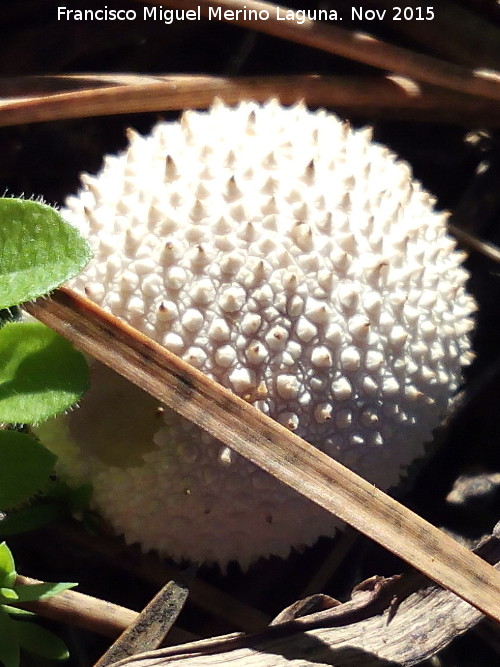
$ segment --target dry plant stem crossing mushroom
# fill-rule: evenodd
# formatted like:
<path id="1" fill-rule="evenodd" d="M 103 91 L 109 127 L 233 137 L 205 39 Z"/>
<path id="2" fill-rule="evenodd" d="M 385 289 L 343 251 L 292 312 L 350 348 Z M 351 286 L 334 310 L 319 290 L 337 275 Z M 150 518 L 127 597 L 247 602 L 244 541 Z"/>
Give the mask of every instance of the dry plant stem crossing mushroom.
<path id="1" fill-rule="evenodd" d="M 471 361 L 469 336 L 475 304 L 464 288 L 468 273 L 461 267 L 463 257 L 446 231 L 446 216 L 433 211 L 434 199 L 412 180 L 410 168 L 372 140 L 367 130 L 356 131 L 324 111 L 313 113 L 300 104 L 286 109 L 273 101 L 261 106 L 247 101 L 234 109 L 217 103 L 208 113 L 185 112 L 180 122 L 158 124 L 148 138 L 130 132 L 130 146 L 123 155 L 107 157 L 99 177 L 83 176 L 84 191 L 67 201 L 66 217 L 90 239 L 96 258 L 70 286 L 129 323 L 305 439 L 385 490 L 396 485 L 407 466 L 424 453 L 423 445 L 446 412 L 461 381 L 461 366 Z M 62 475 L 72 483 L 92 480 L 95 505 L 126 540 L 171 556 L 225 564 L 234 558 L 245 568 L 261 555 L 287 555 L 291 548 L 313 543 L 320 534 L 334 534 L 338 524 L 331 515 L 287 488 L 214 439 L 105 368 L 94 363 L 92 388 L 80 406 L 63 420 L 40 426 L 46 442 L 53 441 Z"/>

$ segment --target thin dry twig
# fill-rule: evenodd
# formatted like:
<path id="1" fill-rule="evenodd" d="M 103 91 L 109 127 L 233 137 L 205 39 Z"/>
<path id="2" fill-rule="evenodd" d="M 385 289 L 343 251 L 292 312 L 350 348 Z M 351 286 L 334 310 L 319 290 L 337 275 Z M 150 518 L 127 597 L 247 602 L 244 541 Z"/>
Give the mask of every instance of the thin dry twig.
<path id="1" fill-rule="evenodd" d="M 130 627 L 136 625 L 140 613 L 110 602 L 72 590 L 67 590 L 52 597 L 30 602 L 18 602 L 15 606 L 35 613 L 39 616 L 102 635 L 114 639 L 118 637 Z M 169 638 L 173 644 L 180 644 L 195 640 L 196 635 L 181 628 L 171 627 L 169 634 Z M 16 584 L 30 585 L 44 583 L 39 580 L 17 574 Z"/>
<path id="2" fill-rule="evenodd" d="M 326 588 L 327 584 L 333 577 L 338 568 L 359 540 L 360 534 L 348 527 L 341 535 L 329 552 L 323 562 L 312 575 L 302 591 L 302 595 L 305 597 L 322 591 Z"/>
<path id="3" fill-rule="evenodd" d="M 283 16 L 292 9 L 271 3 L 248 0 L 145 0 L 146 4 L 196 10 L 200 7 L 202 15 L 207 16 L 211 15 L 224 20 L 225 12 L 231 12 L 229 22 L 278 37 L 406 76 L 419 81 L 461 92 L 485 97 L 491 99 L 500 100 L 500 72 L 482 69 L 469 69 L 432 57 L 394 46 L 361 32 L 351 32 L 333 25 L 307 19 L 302 22 L 286 20 L 278 20 L 278 11 Z M 250 10 L 270 13 L 268 18 L 264 20 L 248 18 Z M 144 0 L 135 0 L 143 4 Z"/>
<path id="4" fill-rule="evenodd" d="M 464 247 L 479 253 L 491 260 L 497 263 L 500 263 L 500 248 L 493 244 L 480 239 L 459 227 L 450 223 L 448 225 L 450 230 Z"/>
<path id="5" fill-rule="evenodd" d="M 16 606 L 47 618 L 65 623 L 69 625 L 92 631 L 108 637 L 115 638 L 137 620 L 138 613 L 121 606 L 71 590 L 67 590 L 53 597 L 31 602 L 17 603 Z M 41 584 L 41 581 L 21 575 L 17 575 L 16 583 L 25 585 Z"/>
<path id="6" fill-rule="evenodd" d="M 372 117 L 410 117 L 466 124 L 472 122 L 494 126 L 500 124 L 500 106 L 488 100 L 419 84 L 403 77 L 392 76 L 352 77 L 308 75 L 260 77 L 223 77 L 196 75 L 136 75 L 88 74 L 80 75 L 38 76 L 7 79 L 0 83 L 0 126 L 125 113 L 177 110 L 188 108 L 207 108 L 218 96 L 231 105 L 245 98 L 263 102 L 272 97 L 277 97 L 286 105 L 302 99 L 310 105 L 334 107 L 346 113 L 366 114 Z"/>
<path id="7" fill-rule="evenodd" d="M 448 536 L 319 450 L 302 440 L 296 435 L 139 332 L 67 288 L 54 291 L 52 298 L 41 298 L 32 303 L 22 304 L 25 310 L 68 339 L 77 346 L 111 368 L 281 481 L 354 527 L 400 557 L 492 618 L 500 622 L 500 573 Z"/>

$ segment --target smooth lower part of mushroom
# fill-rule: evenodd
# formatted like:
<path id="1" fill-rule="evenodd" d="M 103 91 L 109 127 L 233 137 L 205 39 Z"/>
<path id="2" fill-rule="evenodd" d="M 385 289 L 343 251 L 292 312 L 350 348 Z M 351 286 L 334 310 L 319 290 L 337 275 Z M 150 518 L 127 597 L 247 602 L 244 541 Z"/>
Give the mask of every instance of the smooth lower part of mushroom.
<path id="1" fill-rule="evenodd" d="M 286 108 L 273 100 L 263 106 L 247 101 L 233 108 L 217 102 L 208 112 L 185 112 L 179 122 L 160 122 L 146 138 L 130 132 L 130 145 L 122 155 L 108 156 L 98 176 L 83 175 L 83 191 L 67 200 L 66 218 L 88 238 L 96 257 L 70 285 L 144 333 L 382 489 L 396 486 L 408 465 L 421 456 L 462 381 L 461 367 L 472 360 L 469 337 L 475 303 L 464 287 L 468 276 L 446 226 L 446 215 L 433 210 L 435 201 L 412 177 L 410 167 L 373 141 L 368 130 L 355 130 L 326 111 L 311 112 L 301 104 Z M 99 364 L 92 364 L 92 387 L 77 410 L 38 429 L 59 454 L 59 472 L 69 483 L 93 482 L 95 506 L 125 540 L 179 559 L 216 562 L 223 566 L 233 559 L 245 567 L 262 555 L 286 556 L 292 548 L 311 544 L 321 535 L 333 535 L 338 523 L 328 514 L 231 451 Z"/>

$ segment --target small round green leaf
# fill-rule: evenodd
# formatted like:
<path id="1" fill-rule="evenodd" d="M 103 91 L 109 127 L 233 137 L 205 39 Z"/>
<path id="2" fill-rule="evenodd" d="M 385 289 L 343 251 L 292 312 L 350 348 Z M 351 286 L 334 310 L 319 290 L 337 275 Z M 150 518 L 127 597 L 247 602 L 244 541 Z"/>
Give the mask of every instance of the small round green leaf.
<path id="1" fill-rule="evenodd" d="M 20 598 L 14 589 L 6 587 L 0 587 L 0 602 L 4 603 L 16 601 Z"/>
<path id="2" fill-rule="evenodd" d="M 10 198 L 0 198 L 0 308 L 4 308 L 33 299 L 52 290 L 79 272 L 89 261 L 91 254 L 88 245 L 75 229 L 65 222 L 56 210 L 40 202 Z"/>
<path id="3" fill-rule="evenodd" d="M 31 622 L 19 621 L 15 621 L 19 643 L 22 649 L 46 658 L 58 660 L 66 660 L 69 656 L 69 652 L 64 642 L 55 635 L 47 630 Z"/>
<path id="4" fill-rule="evenodd" d="M 14 423 L 36 423 L 62 412 L 78 401 L 88 386 L 88 369 L 83 355 L 73 348 L 71 344 L 43 324 L 36 322 L 17 322 L 6 324 L 0 331 L 0 421 Z"/>
<path id="5" fill-rule="evenodd" d="M 0 432 L 0 509 L 8 509 L 26 500 L 46 485 L 55 463 L 57 457 L 34 438 L 25 434 L 9 430 Z"/>
<path id="6" fill-rule="evenodd" d="M 6 543 L 2 542 L 0 545 L 0 586 L 5 587 L 9 587 L 13 586 L 16 580 L 17 573 L 16 572 L 14 559 L 12 553 Z"/>

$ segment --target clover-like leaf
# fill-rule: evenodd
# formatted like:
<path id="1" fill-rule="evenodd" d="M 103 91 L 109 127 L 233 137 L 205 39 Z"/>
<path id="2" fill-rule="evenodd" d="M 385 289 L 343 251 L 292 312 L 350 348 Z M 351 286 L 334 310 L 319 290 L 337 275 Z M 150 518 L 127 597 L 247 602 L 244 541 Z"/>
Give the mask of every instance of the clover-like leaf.
<path id="1" fill-rule="evenodd" d="M 9 431 L 0 431 L 0 509 L 7 509 L 24 501 L 41 489 L 47 482 L 57 457 L 34 438 L 26 434 L 8 430 Z"/>
<path id="2" fill-rule="evenodd" d="M 0 198 L 0 308 L 4 308 L 33 299 L 52 290 L 79 272 L 89 260 L 91 254 L 88 245 L 75 229 L 65 222 L 56 210 L 41 202 L 11 198 Z"/>
<path id="3" fill-rule="evenodd" d="M 22 649 L 46 658 L 58 660 L 66 660 L 69 656 L 69 652 L 64 642 L 51 632 L 33 623 L 25 621 L 15 621 L 19 644 Z"/>
<path id="4" fill-rule="evenodd" d="M 14 585 L 16 578 L 16 572 L 14 559 L 12 553 L 6 543 L 2 542 L 0 545 L 0 587 L 11 587 Z"/>
<path id="5" fill-rule="evenodd" d="M 83 355 L 72 347 L 70 343 L 47 327 L 39 322 L 13 322 L 5 325 L 0 331 L 0 421 L 15 423 L 33 423 L 42 421 L 63 411 L 76 403 L 88 386 L 88 369 Z"/>

